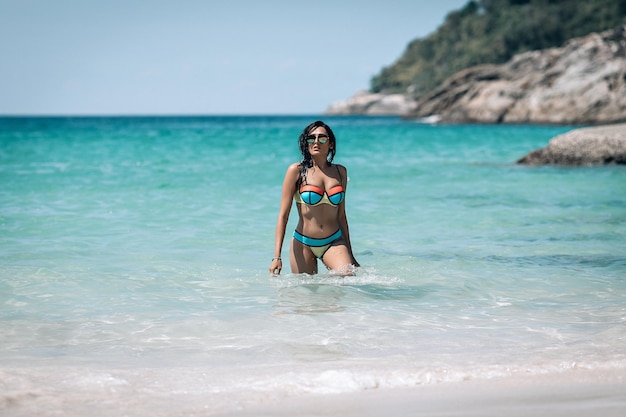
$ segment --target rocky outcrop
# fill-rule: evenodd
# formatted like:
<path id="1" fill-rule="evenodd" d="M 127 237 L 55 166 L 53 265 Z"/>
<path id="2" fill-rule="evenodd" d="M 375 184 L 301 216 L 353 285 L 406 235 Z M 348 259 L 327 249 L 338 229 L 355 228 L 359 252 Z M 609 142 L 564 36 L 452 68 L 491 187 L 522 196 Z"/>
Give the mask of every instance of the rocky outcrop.
<path id="1" fill-rule="evenodd" d="M 626 164 L 626 124 L 618 124 L 605 126 L 576 129 L 556 137 L 550 140 L 547 147 L 533 151 L 516 162 L 520 164 L 541 165 L 554 165 L 577 166 L 612 164 Z"/>
<path id="2" fill-rule="evenodd" d="M 615 29 L 571 40 L 562 47 L 524 53 L 515 56 L 507 63 L 500 65 L 482 65 L 466 69 L 447 79 L 440 87 L 421 99 L 411 117 L 420 118 L 438 116 L 442 122 L 455 123 L 538 123 L 561 124 L 600 124 L 626 121 L 626 25 Z"/>
<path id="3" fill-rule="evenodd" d="M 406 95 L 402 94 L 393 94 L 371 93 L 364 91 L 359 91 L 352 97 L 346 100 L 337 101 L 329 106 L 325 113 L 329 115 L 350 115 L 354 114 L 365 115 L 407 115 L 414 110 L 416 102 Z"/>

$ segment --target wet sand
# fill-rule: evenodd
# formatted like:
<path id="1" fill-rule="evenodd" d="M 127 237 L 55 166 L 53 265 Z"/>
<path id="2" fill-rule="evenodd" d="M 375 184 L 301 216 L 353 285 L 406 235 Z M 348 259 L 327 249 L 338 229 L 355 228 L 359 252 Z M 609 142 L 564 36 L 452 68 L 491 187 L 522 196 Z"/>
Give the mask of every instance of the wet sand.
<path id="1" fill-rule="evenodd" d="M 413 416 L 435 416 L 526 417 L 533 416 L 558 417 L 562 416 L 573 417 L 626 417 L 626 376 L 623 371 L 571 371 L 564 374 L 536 376 L 520 376 L 480 381 L 469 381 L 396 389 L 379 389 L 347 394 L 313 395 L 287 398 L 282 401 L 256 405 L 228 415 L 233 417 L 272 416 L 309 417 L 313 416 L 372 417 Z"/>

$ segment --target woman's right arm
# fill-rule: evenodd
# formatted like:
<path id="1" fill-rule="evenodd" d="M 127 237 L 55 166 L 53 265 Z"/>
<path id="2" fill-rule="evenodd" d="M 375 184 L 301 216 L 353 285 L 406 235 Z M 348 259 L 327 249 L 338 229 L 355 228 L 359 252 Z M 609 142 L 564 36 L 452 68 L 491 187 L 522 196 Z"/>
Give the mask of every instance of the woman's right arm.
<path id="1" fill-rule="evenodd" d="M 288 167 L 283 183 L 279 213 L 276 225 L 274 257 L 270 266 L 269 271 L 271 275 L 279 275 L 282 269 L 282 260 L 281 253 L 287 225 L 294 195 L 297 181 L 299 174 L 299 164 L 295 163 Z"/>

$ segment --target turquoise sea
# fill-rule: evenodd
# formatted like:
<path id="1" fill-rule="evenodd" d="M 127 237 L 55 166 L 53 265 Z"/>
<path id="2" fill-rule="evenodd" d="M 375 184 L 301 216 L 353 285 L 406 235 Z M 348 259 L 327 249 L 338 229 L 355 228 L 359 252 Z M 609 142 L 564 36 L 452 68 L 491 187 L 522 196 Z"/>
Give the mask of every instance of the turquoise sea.
<path id="1" fill-rule="evenodd" d="M 626 370 L 626 166 L 570 168 L 516 166 L 517 159 L 573 126 L 534 126 L 430 125 L 388 117 L 254 116 L 204 117 L 2 117 L 0 121 L 0 415 L 122 415 L 125 406 L 148 415 L 213 415 L 236 412 L 249 404 L 312 393 L 330 394 L 512 376 L 573 372 L 579 369 Z M 268 276 L 283 175 L 288 165 L 300 159 L 296 138 L 304 126 L 322 117 L 338 136 L 336 162 L 348 167 L 347 210 L 354 252 L 361 266 L 355 277 L 340 278 L 324 273 L 314 276 L 292 275 L 288 269 L 278 278 Z M 293 210 L 287 234 L 295 227 L 296 215 Z"/>

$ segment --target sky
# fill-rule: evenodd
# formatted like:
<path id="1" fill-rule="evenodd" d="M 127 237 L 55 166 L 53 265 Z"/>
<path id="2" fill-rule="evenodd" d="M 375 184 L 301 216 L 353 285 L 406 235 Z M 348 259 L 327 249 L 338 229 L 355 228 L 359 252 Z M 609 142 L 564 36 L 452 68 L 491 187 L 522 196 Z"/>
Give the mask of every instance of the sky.
<path id="1" fill-rule="evenodd" d="M 425 37 L 436 30 L 449 12 L 460 9 L 468 0 L 361 0 L 285 0 L 0 0 L 0 115 L 137 115 L 320 114 L 333 102 L 349 98 L 359 90 L 368 90 L 372 77 L 399 58 L 410 41 Z"/>

